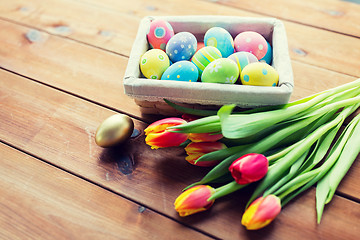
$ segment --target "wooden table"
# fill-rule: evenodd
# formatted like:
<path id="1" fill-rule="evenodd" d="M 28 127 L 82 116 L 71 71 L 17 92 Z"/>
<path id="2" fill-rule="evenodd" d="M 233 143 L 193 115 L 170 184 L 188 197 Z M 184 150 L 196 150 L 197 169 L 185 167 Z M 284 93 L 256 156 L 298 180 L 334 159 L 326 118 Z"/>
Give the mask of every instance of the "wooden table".
<path id="1" fill-rule="evenodd" d="M 317 225 L 316 220 L 314 187 L 288 204 L 270 226 L 258 231 L 246 231 L 240 223 L 245 204 L 251 192 L 245 190 L 219 200 L 209 211 L 184 218 L 179 217 L 173 207 L 173 203 L 183 187 L 201 178 L 206 170 L 190 165 L 184 160 L 185 154 L 182 148 L 152 150 L 144 142 L 143 128 L 161 116 L 142 115 L 134 101 L 123 93 L 122 81 L 130 50 L 141 18 L 150 15 L 225 15 L 259 17 L 277 17 L 285 23 L 296 86 L 291 101 L 360 78 L 360 8 L 359 1 L 321 0 L 257 0 L 247 1 L 225 0 L 136 0 L 132 1 L 118 0 L 1 0 L 0 5 L 0 190 L 0 239 L 278 239 L 358 239 L 360 232 L 360 162 L 356 161 L 341 184 L 332 202 L 326 207 L 321 224 Z M 94 141 L 95 130 L 102 121 L 117 112 L 125 113 L 132 117 L 141 136 L 133 138 L 122 148 L 104 149 L 97 146 Z"/>

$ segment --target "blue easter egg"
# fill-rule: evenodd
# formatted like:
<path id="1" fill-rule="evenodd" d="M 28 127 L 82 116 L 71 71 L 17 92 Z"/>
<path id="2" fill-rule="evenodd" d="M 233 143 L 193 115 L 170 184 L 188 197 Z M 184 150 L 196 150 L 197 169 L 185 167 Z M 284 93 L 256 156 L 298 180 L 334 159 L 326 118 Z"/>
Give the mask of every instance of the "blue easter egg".
<path id="1" fill-rule="evenodd" d="M 226 29 L 219 27 L 212 27 L 205 33 L 204 40 L 205 46 L 211 46 L 216 47 L 220 51 L 223 58 L 227 58 L 229 56 L 234 53 L 234 43 L 233 39 L 231 35 Z"/>
<path id="2" fill-rule="evenodd" d="M 192 82 L 196 82 L 198 78 L 198 72 L 197 68 L 192 62 L 188 61 L 178 61 L 166 69 L 162 76 L 161 80 L 172 80 L 181 81 Z"/>
<path id="3" fill-rule="evenodd" d="M 272 48 L 270 44 L 269 43 L 268 41 L 267 44 L 268 46 L 266 54 L 263 58 L 258 61 L 261 62 L 266 62 L 267 64 L 271 64 L 272 60 Z"/>
<path id="4" fill-rule="evenodd" d="M 188 32 L 180 32 L 176 34 L 168 41 L 168 42 L 166 46 L 166 52 L 172 62 L 175 62 L 185 60 L 190 60 L 192 56 L 193 56 L 197 49 L 197 41 L 195 37 L 192 33 Z"/>

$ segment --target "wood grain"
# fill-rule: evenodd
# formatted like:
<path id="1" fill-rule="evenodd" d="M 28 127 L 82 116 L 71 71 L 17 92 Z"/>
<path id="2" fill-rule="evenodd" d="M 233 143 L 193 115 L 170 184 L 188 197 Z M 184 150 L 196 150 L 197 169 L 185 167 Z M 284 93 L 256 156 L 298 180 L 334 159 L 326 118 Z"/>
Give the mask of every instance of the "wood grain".
<path id="1" fill-rule="evenodd" d="M 306 193 L 295 203 L 284 210 L 272 227 L 253 233 L 247 233 L 240 225 L 241 213 L 250 192 L 240 192 L 229 198 L 220 199 L 209 212 L 186 218 L 179 218 L 173 208 L 173 202 L 180 193 L 182 188 L 203 176 L 205 169 L 201 169 L 191 166 L 184 161 L 184 152 L 181 148 L 152 150 L 144 144 L 144 135 L 137 137 L 121 148 L 104 150 L 95 145 L 93 139 L 95 130 L 99 123 L 113 112 L 70 95 L 55 90 L 5 71 L 0 71 L 1 88 L 0 139 L 68 171 L 109 189 L 139 203 L 144 206 L 153 209 L 201 230 L 223 239 L 247 239 L 248 234 L 259 239 L 288 239 L 288 235 L 292 232 L 297 232 L 302 236 L 310 238 L 318 234 L 326 236 L 338 235 L 344 230 L 350 238 L 357 236 L 358 226 L 354 224 L 358 216 L 359 204 L 337 197 L 331 207 L 326 211 L 330 214 L 338 214 L 343 221 L 335 223 L 336 219 L 331 217 L 318 227 L 314 219 L 315 209 L 312 203 L 314 199 L 313 191 Z M 353 171 L 344 181 L 355 182 L 359 174 Z M 135 120 L 135 127 L 142 132 L 146 125 Z M 351 190 L 350 195 L 355 196 L 359 193 L 358 186 L 352 186 L 358 188 Z M 124 156 L 131 155 L 130 160 L 124 160 Z M 338 224 L 340 228 L 333 228 L 334 224 Z M 358 169 L 358 162 L 353 169 Z"/>
<path id="2" fill-rule="evenodd" d="M 36 80 L 81 97 L 121 111 L 125 111 L 129 114 L 143 119 L 150 122 L 153 118 L 149 116 L 142 116 L 140 110 L 133 100 L 125 95 L 122 83 L 122 79 L 127 65 L 127 58 L 95 48 L 67 39 L 5 21 L 0 20 L 0 43 L 4 46 L 0 51 L 0 66 Z M 294 73 L 295 88 L 291 100 L 294 100 L 308 96 L 317 92 L 325 90 L 356 79 L 357 78 L 316 67 L 296 61 L 292 61 Z M 38 36 L 38 40 L 30 42 L 27 38 L 28 33 Z"/>
<path id="3" fill-rule="evenodd" d="M 28 25 L 48 31 L 54 34 L 64 35 L 59 29 L 69 29 L 65 35 L 68 37 L 127 55 L 130 51 L 134 37 L 132 29 L 137 29 L 141 18 L 148 15 L 189 15 L 193 14 L 212 15 L 225 15 L 259 17 L 264 17 L 262 15 L 210 2 L 185 0 L 179 0 L 160 2 L 156 0 L 130 2 L 109 0 L 105 1 L 83 0 L 69 5 L 69 0 L 50 0 L 45 2 L 38 0 L 29 2 L 24 0 L 17 0 L 0 4 L 0 16 Z M 360 52 L 356 38 L 284 20 L 288 38 L 290 55 L 292 59 L 323 68 L 353 76 L 360 77 L 360 65 L 357 60 Z M 57 11 L 53 9 L 64 9 L 68 9 L 69 15 L 64 15 L 63 11 Z M 82 22 L 78 19 L 87 19 Z M 179 4 L 183 7 L 178 8 Z"/>
<path id="4" fill-rule="evenodd" d="M 249 1 L 227 0 L 217 0 L 216 3 L 223 5 L 229 6 L 243 10 L 278 18 L 319 28 L 323 28 L 329 31 L 334 31 L 348 35 L 360 37 L 360 27 L 358 23 L 360 22 L 360 17 L 359 13 L 360 9 L 360 5 L 344 1 L 324 0 L 306 0 L 302 1 L 292 0 L 259 0 Z"/>
<path id="5" fill-rule="evenodd" d="M 127 200 L 104 189 L 54 167 L 0 143 L 0 189 L 1 193 L 0 204 L 0 239 L 146 239 L 212 239 L 204 235 L 156 213 L 142 206 Z"/>

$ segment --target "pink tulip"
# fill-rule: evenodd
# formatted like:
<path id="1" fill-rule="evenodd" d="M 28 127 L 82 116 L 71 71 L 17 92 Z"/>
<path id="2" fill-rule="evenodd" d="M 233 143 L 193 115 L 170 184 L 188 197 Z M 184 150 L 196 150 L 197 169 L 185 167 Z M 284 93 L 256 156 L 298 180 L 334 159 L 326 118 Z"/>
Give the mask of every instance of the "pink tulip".
<path id="1" fill-rule="evenodd" d="M 261 154 L 251 153 L 243 156 L 234 161 L 229 168 L 230 173 L 237 183 L 242 185 L 254 182 L 259 180 L 265 176 L 268 170 L 268 161 L 266 157 Z"/>
<path id="2" fill-rule="evenodd" d="M 281 201 L 277 196 L 273 195 L 267 195 L 269 196 L 257 198 L 247 209 L 243 215 L 241 223 L 249 230 L 256 230 L 264 227 L 271 223 L 280 212 L 281 210 Z"/>

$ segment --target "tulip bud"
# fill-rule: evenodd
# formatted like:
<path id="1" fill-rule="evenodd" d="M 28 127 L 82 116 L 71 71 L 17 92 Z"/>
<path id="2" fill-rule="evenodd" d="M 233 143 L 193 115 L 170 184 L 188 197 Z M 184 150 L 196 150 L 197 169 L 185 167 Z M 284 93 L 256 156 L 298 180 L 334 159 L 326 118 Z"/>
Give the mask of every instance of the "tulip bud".
<path id="1" fill-rule="evenodd" d="M 172 132 L 177 129 L 172 129 L 172 131 L 166 129 L 169 127 L 180 125 L 186 123 L 186 121 L 180 118 L 167 118 L 155 122 L 148 126 L 144 131 L 146 136 L 145 141 L 153 149 L 168 147 L 178 146 L 187 140 L 187 134 L 182 133 Z"/>
<path id="2" fill-rule="evenodd" d="M 187 138 L 193 142 L 214 142 L 219 140 L 223 138 L 223 136 L 222 134 L 204 133 L 189 133 Z"/>
<path id="3" fill-rule="evenodd" d="M 243 156 L 234 161 L 229 168 L 229 172 L 230 171 L 232 176 L 238 184 L 248 184 L 259 180 L 265 176 L 268 170 L 268 162 L 267 158 L 263 155 L 261 154 L 251 153 Z"/>
<path id="4" fill-rule="evenodd" d="M 183 217 L 199 212 L 204 211 L 210 208 L 213 204 L 215 200 L 209 201 L 208 202 L 208 198 L 212 196 L 212 195 L 215 191 L 213 188 L 207 185 L 199 185 L 188 189 L 178 196 L 174 203 L 175 209 L 179 214 L 182 218 Z"/>
<path id="5" fill-rule="evenodd" d="M 249 230 L 256 230 L 264 227 L 271 223 L 274 218 L 280 213 L 281 209 L 281 201 L 277 196 L 273 195 L 267 195 L 269 196 L 257 198 L 247 209 L 243 215 L 241 223 Z"/>
<path id="6" fill-rule="evenodd" d="M 201 166 L 206 167 L 213 166 L 219 163 L 219 161 L 218 160 L 210 161 L 204 161 L 195 163 L 197 159 L 204 155 L 205 154 L 219 150 L 227 148 L 225 144 L 218 142 L 192 142 L 186 146 L 185 150 L 188 155 L 185 159 L 190 163 L 197 166 Z"/>

